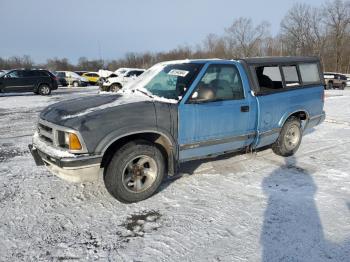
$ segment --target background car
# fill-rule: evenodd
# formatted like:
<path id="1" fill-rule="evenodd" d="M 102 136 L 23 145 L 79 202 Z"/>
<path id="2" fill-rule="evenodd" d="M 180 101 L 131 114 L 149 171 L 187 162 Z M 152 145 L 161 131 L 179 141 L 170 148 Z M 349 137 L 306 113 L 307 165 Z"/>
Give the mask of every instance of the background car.
<path id="1" fill-rule="evenodd" d="M 81 76 L 89 71 L 74 71 L 75 73 Z"/>
<path id="2" fill-rule="evenodd" d="M 69 71 L 57 71 L 57 76 L 59 79 L 63 78 L 67 81 L 68 85 L 71 85 L 75 87 L 83 86 L 87 86 L 89 82 L 86 78 L 78 75 L 77 73 Z"/>
<path id="3" fill-rule="evenodd" d="M 0 92 L 34 92 L 35 94 L 46 95 L 50 95 L 51 91 L 57 89 L 58 87 L 57 77 L 50 72 L 46 70 L 32 69 L 14 69 L 16 70 L 11 70 L 1 75 L 0 76 Z"/>
<path id="4" fill-rule="evenodd" d="M 100 85 L 102 91 L 108 91 L 115 92 L 122 88 L 125 84 L 131 81 L 136 79 L 138 77 L 144 72 L 145 72 L 145 69 L 131 68 L 121 68 L 117 70 L 116 70 L 113 76 L 108 77 L 102 84 L 102 86 Z"/>
<path id="5" fill-rule="evenodd" d="M 57 73 L 59 72 L 54 72 L 52 73 L 56 76 L 57 80 L 59 86 L 63 86 L 64 87 L 68 86 L 68 83 L 64 76 L 62 76 L 62 74 Z"/>
<path id="6" fill-rule="evenodd" d="M 96 72 L 86 72 L 88 73 L 84 73 L 82 76 L 86 78 L 89 82 L 90 84 L 95 85 L 96 85 L 100 77 L 100 75 Z"/>
<path id="7" fill-rule="evenodd" d="M 350 74 L 345 74 L 345 75 L 347 78 L 347 87 L 349 87 L 350 85 Z"/>
<path id="8" fill-rule="evenodd" d="M 324 76 L 326 87 L 326 89 L 332 89 L 336 88 L 344 90 L 347 85 L 347 78 L 344 74 L 328 72 L 326 72 L 325 71 Z"/>

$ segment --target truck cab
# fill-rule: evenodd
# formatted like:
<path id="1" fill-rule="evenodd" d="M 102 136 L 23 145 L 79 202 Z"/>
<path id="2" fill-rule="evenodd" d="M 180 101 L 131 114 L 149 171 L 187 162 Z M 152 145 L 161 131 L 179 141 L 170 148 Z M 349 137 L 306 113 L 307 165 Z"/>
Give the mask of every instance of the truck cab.
<path id="1" fill-rule="evenodd" d="M 323 110 L 324 96 L 324 80 L 318 57 L 269 57 L 267 58 L 251 58 L 236 60 L 184 60 L 159 63 L 148 70 L 129 87 L 114 94 L 102 94 L 92 97 L 61 102 L 50 106 L 41 113 L 37 131 L 30 146 L 32 154 L 38 165 L 46 165 L 51 172 L 65 179 L 77 182 L 96 179 L 99 174 L 103 175 L 106 187 L 112 196 L 123 202 L 136 202 L 149 197 L 156 192 L 165 176 L 174 175 L 182 162 L 221 155 L 236 151 L 251 151 L 264 147 L 271 147 L 276 154 L 287 157 L 293 155 L 299 147 L 305 130 L 321 123 L 326 116 Z"/>

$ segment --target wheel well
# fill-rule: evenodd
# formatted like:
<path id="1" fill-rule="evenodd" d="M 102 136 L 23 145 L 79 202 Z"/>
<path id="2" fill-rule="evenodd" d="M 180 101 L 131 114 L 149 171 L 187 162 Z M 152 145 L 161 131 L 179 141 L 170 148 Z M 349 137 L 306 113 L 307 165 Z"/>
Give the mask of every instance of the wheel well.
<path id="1" fill-rule="evenodd" d="M 155 133 L 138 133 L 140 134 L 135 134 L 123 137 L 114 142 L 108 147 L 103 156 L 101 163 L 101 167 L 107 167 L 113 156 L 116 151 L 124 145 L 129 142 L 137 140 L 145 140 L 156 145 L 157 147 L 162 153 L 166 159 L 167 166 L 165 167 L 168 169 L 173 169 L 173 147 L 166 137 L 162 135 Z"/>
<path id="2" fill-rule="evenodd" d="M 287 118 L 290 118 L 292 116 L 299 118 L 301 120 L 307 120 L 308 118 L 308 114 L 304 111 L 299 111 L 294 113 Z"/>

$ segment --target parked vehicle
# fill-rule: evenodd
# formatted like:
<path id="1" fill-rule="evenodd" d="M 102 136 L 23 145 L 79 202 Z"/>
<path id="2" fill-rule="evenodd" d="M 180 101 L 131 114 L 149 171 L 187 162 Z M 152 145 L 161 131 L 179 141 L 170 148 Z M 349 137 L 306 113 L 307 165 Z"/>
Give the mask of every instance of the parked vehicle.
<path id="1" fill-rule="evenodd" d="M 350 84 L 350 74 L 345 74 L 345 75 L 347 79 L 347 85 L 349 88 Z"/>
<path id="2" fill-rule="evenodd" d="M 90 84 L 95 85 L 96 85 L 100 77 L 98 73 L 94 72 L 86 72 L 88 73 L 84 73 L 82 76 L 86 78 L 89 82 Z"/>
<path id="3" fill-rule="evenodd" d="M 45 95 L 49 95 L 52 90 L 56 90 L 58 87 L 57 78 L 50 72 L 46 70 L 30 69 L 14 69 L 16 70 L 11 70 L 0 75 L 0 92 L 33 92 L 36 94 Z"/>
<path id="4" fill-rule="evenodd" d="M 339 73 L 335 73 L 325 72 L 324 75 L 325 82 L 327 90 L 328 89 L 332 89 L 336 88 L 344 90 L 347 85 L 347 77 L 344 75 Z"/>
<path id="5" fill-rule="evenodd" d="M 0 70 L 0 76 L 6 73 L 7 72 L 9 71 L 7 70 Z"/>
<path id="6" fill-rule="evenodd" d="M 117 70 L 113 73 L 117 76 L 115 77 L 109 77 L 102 83 L 101 90 L 104 91 L 108 91 L 115 92 L 119 90 L 127 83 L 133 80 L 134 80 L 143 73 L 146 71 L 144 69 L 130 68 L 121 68 Z"/>
<path id="7" fill-rule="evenodd" d="M 86 73 L 89 71 L 76 71 L 74 72 L 80 76 L 84 76 L 82 75 Z"/>
<path id="8" fill-rule="evenodd" d="M 66 79 L 64 74 L 59 74 L 58 72 L 54 72 L 52 73 L 56 76 L 57 80 L 59 86 L 63 86 L 64 87 L 68 86 L 68 83 Z"/>
<path id="9" fill-rule="evenodd" d="M 73 87 L 86 86 L 88 85 L 89 81 L 84 77 L 80 76 L 74 72 L 68 71 L 57 71 L 57 76 L 59 79 L 64 78 L 68 84 L 68 85 L 72 85 Z"/>
<path id="10" fill-rule="evenodd" d="M 318 57 L 278 57 L 276 58 L 252 58 L 237 60 L 189 60 L 160 63 L 150 69 L 126 89 L 116 94 L 105 94 L 58 103 L 50 106 L 41 112 L 37 131 L 33 138 L 33 143 L 29 146 L 37 165 L 46 165 L 51 172 L 69 181 L 91 181 L 97 178 L 100 171 L 103 171 L 105 185 L 110 194 L 122 202 L 136 202 L 147 198 L 156 192 L 165 176 L 176 174 L 180 163 L 195 159 L 206 158 L 242 150 L 251 151 L 268 146 L 278 155 L 286 157 L 293 155 L 299 148 L 304 131 L 319 124 L 325 119 L 324 104 L 324 81 Z"/>

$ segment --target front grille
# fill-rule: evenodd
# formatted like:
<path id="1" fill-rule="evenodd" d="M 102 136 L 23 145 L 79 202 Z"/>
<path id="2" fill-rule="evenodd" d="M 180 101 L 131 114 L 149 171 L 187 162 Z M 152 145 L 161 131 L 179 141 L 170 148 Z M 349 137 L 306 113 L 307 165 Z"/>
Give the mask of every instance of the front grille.
<path id="1" fill-rule="evenodd" d="M 54 143 L 54 133 L 53 128 L 49 126 L 45 123 L 39 122 L 38 127 L 38 133 L 41 140 L 45 141 L 45 142 L 53 145 Z"/>

